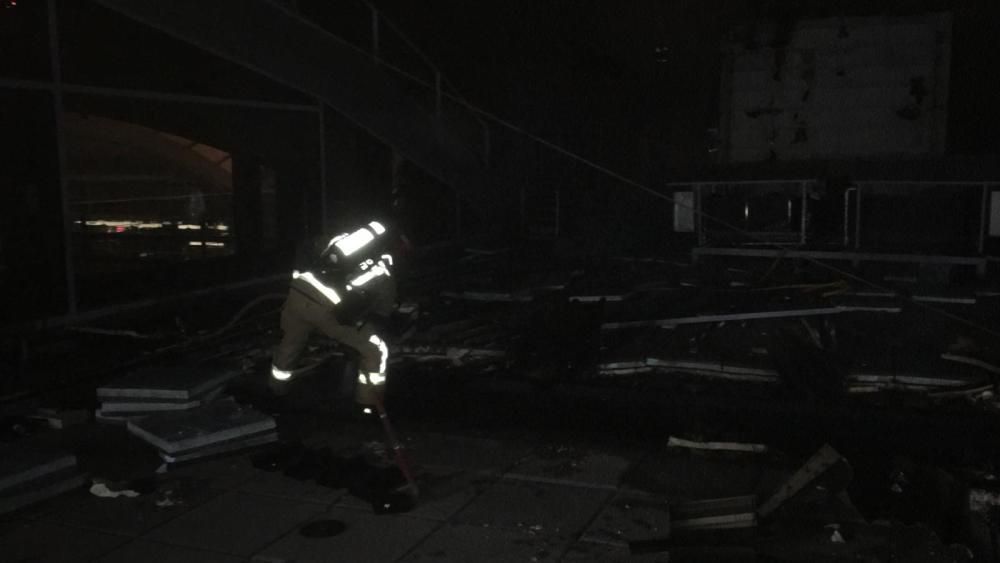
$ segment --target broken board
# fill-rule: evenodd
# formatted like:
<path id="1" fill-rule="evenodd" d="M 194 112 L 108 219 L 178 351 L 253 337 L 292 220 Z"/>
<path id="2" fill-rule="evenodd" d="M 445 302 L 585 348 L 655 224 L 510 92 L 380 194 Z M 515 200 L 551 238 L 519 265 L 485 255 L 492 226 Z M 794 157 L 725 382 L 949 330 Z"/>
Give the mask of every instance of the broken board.
<path id="1" fill-rule="evenodd" d="M 101 412 L 105 414 L 119 415 L 142 414 L 153 412 L 189 410 L 198 407 L 202 405 L 202 401 L 198 400 L 188 401 L 170 401 L 166 402 L 158 401 L 129 401 L 120 400 L 116 401 L 104 401 L 101 406 Z"/>
<path id="2" fill-rule="evenodd" d="M 272 443 L 278 441 L 278 435 L 276 431 L 267 431 L 251 436 L 247 436 L 213 445 L 170 454 L 161 452 L 160 457 L 164 462 L 174 464 L 212 457 L 239 451 L 249 448 Z"/>
<path id="3" fill-rule="evenodd" d="M 237 369 L 216 367 L 203 365 L 194 366 L 152 367 L 134 372 L 115 382 L 97 389 L 97 397 L 102 400 L 126 399 L 131 401 L 138 399 L 156 399 L 185 402 L 190 401 L 238 376 L 241 372 Z"/>
<path id="4" fill-rule="evenodd" d="M 41 450 L 29 448 L 19 448 L 11 446 L 0 446 L 0 491 L 4 491 L 30 481 L 76 466 L 77 461 L 75 456 L 61 452 Z"/>
<path id="5" fill-rule="evenodd" d="M 11 494 L 0 495 L 0 514 L 4 514 L 48 499 L 84 486 L 88 481 L 87 476 L 82 474 L 75 474 L 55 480 L 46 480 L 37 486 L 19 488 L 18 492 Z"/>
<path id="6" fill-rule="evenodd" d="M 127 424 L 128 431 L 168 454 L 174 454 L 264 432 L 276 428 L 275 419 L 263 413 L 241 406 L 231 400 L 214 403 L 187 411 L 171 412 L 147 416 L 138 420 L 130 420 Z"/>
<path id="7" fill-rule="evenodd" d="M 817 479 L 843 458 L 835 449 L 828 445 L 824 445 L 787 481 L 769 498 L 757 509 L 757 514 L 762 518 L 766 517 Z"/>

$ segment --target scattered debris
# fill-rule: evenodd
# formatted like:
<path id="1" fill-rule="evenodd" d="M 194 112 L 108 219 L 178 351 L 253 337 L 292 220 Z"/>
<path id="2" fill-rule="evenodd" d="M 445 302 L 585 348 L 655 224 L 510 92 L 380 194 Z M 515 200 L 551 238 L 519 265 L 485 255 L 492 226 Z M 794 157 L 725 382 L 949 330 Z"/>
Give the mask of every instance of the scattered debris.
<path id="1" fill-rule="evenodd" d="M 671 436 L 668 441 L 668 447 L 685 448 L 699 450 L 728 451 L 758 453 L 766 453 L 768 449 L 767 445 L 748 443 L 724 442 L 700 442 L 683 439 Z"/>
<path id="2" fill-rule="evenodd" d="M 231 379 L 240 375 L 240 370 L 225 369 L 201 365 L 170 367 L 152 367 L 137 371 L 113 383 L 97 388 L 97 398 L 107 400 L 135 400 L 192 401 L 211 390 L 219 387 Z"/>
<path id="3" fill-rule="evenodd" d="M 129 432 L 157 447 L 163 460 L 169 463 L 176 463 L 228 453 L 277 441 L 276 425 L 272 417 L 238 404 L 230 398 L 186 411 L 170 412 L 152 415 L 129 421 L 126 426 Z"/>
<path id="4" fill-rule="evenodd" d="M 96 496 L 106 498 L 114 498 L 122 497 L 132 498 L 137 497 L 141 494 L 136 491 L 130 489 L 116 490 L 112 490 L 103 482 L 95 482 L 92 485 L 89 490 L 90 493 Z"/>
<path id="5" fill-rule="evenodd" d="M 83 486 L 86 482 L 86 477 L 78 470 L 76 456 L 61 452 L 42 449 L 29 446 L 12 446 L 0 445 L 0 515 L 9 512 Z"/>
<path id="6" fill-rule="evenodd" d="M 123 419 L 163 412 L 191 410 L 210 402 L 218 396 L 227 382 L 240 375 L 241 370 L 202 365 L 159 367 L 147 368 L 130 374 L 115 382 L 98 388 L 96 397 L 104 402 L 95 414 L 96 419 L 113 422 Z"/>
<path id="7" fill-rule="evenodd" d="M 183 501 L 176 498 L 175 495 L 175 491 L 168 489 L 160 492 L 160 493 L 154 503 L 157 508 L 167 508 L 178 505 L 183 504 Z"/>
<path id="8" fill-rule="evenodd" d="M 487 302 L 514 302 L 525 303 L 530 302 L 534 299 L 533 295 L 521 293 L 515 294 L 509 293 L 474 291 L 455 292 L 451 291 L 441 292 L 441 296 L 446 298 L 470 301 Z"/>
<path id="9" fill-rule="evenodd" d="M 747 545 L 753 538 L 758 522 L 755 510 L 756 496 L 743 496 L 693 501 L 670 506 L 670 525 L 669 534 L 660 537 L 629 541 L 629 547 L 631 554 L 654 553 L 670 550 L 673 556 L 673 548 L 682 547 L 686 548 L 697 547 Z"/>
<path id="10" fill-rule="evenodd" d="M 787 481 L 769 498 L 763 503 L 757 511 L 758 515 L 763 518 L 767 517 L 811 483 L 815 481 L 839 462 L 846 464 L 846 460 L 834 449 L 828 445 L 824 445 Z"/>
<path id="11" fill-rule="evenodd" d="M 969 365 L 980 368 L 994 374 L 1000 374 L 1000 367 L 982 360 L 964 355 L 949 353 L 945 353 L 941 355 L 942 359 L 958 363 Z"/>
<path id="12" fill-rule="evenodd" d="M 724 314 L 714 314 L 653 320 L 646 320 L 603 323 L 601 329 L 610 330 L 645 327 L 672 328 L 679 325 L 716 323 L 721 322 L 805 317 L 812 316 L 821 316 L 855 312 L 899 313 L 901 309 L 896 307 L 833 306 L 835 307 L 778 310 Z"/>
<path id="13" fill-rule="evenodd" d="M 37 419 L 46 420 L 50 428 L 55 429 L 62 429 L 82 424 L 90 420 L 90 413 L 88 410 L 80 409 L 62 410 L 53 408 L 41 408 L 31 417 Z"/>
<path id="14" fill-rule="evenodd" d="M 671 529 L 676 536 L 678 531 L 737 529 L 749 528 L 757 525 L 756 502 L 755 495 L 743 496 L 694 501 L 678 504 L 671 507 Z"/>

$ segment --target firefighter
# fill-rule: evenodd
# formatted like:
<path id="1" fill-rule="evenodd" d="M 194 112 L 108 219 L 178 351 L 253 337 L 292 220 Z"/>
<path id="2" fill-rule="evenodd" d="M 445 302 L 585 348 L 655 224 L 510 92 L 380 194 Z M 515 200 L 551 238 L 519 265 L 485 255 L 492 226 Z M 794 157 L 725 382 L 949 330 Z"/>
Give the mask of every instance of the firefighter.
<path id="1" fill-rule="evenodd" d="M 282 339 L 273 354 L 270 387 L 278 395 L 284 394 L 290 381 L 295 377 L 295 368 L 311 333 L 317 331 L 356 352 L 358 359 L 358 379 L 354 401 L 365 408 L 375 405 L 375 393 L 383 393 L 389 349 L 380 335 L 396 305 L 396 289 L 393 275 L 393 256 L 388 252 L 389 238 L 385 226 L 376 220 L 351 231 L 340 234 L 329 240 L 307 269 L 293 272 L 288 296 L 281 313 Z"/>

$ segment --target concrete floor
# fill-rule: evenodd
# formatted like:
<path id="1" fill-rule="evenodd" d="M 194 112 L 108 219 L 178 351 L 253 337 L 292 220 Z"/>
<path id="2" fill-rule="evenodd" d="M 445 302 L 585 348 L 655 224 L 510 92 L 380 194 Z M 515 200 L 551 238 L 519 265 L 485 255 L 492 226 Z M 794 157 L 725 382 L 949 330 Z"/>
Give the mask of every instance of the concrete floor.
<path id="1" fill-rule="evenodd" d="M 81 489 L 0 518 L 0 557 L 5 563 L 122 562 L 305 562 L 638 561 L 668 561 L 666 552 L 630 556 L 627 541 L 662 538 L 670 527 L 668 503 L 755 494 L 760 499 L 775 491 L 804 461 L 803 456 L 775 451 L 765 454 L 696 451 L 668 448 L 665 440 L 610 440 L 585 431 L 541 434 L 529 425 L 502 431 L 451 424 L 424 424 L 403 418 L 398 426 L 417 471 L 422 494 L 417 508 L 405 513 L 376 515 L 370 503 L 345 491 L 253 467 L 252 452 L 180 466 L 155 476 L 155 491 L 133 498 L 101 498 Z M 864 522 L 849 510 L 833 514 L 807 509 L 789 520 L 795 525 L 777 535 L 760 530 L 770 555 L 787 552 L 786 561 L 855 561 L 861 555 L 875 561 L 893 555 L 899 561 L 960 561 L 925 527 L 897 529 L 891 525 Z M 90 424 L 62 432 L 64 448 L 74 441 L 82 469 L 96 477 L 149 478 L 159 462 L 151 448 L 117 427 Z M 353 421 L 313 412 L 290 412 L 277 415 L 279 430 L 309 447 L 348 452 L 383 437 L 376 421 Z M 298 532 L 304 524 L 323 519 L 335 519 L 346 526 L 342 533 L 329 538 L 308 538 Z M 857 520 L 857 540 L 832 545 L 825 524 Z M 711 560 L 756 561 L 753 550 L 735 550 Z M 886 549 L 909 533 L 905 552 Z M 700 551 L 685 559 L 675 550 L 673 561 L 704 561 Z"/>
<path id="2" fill-rule="evenodd" d="M 0 549 L 4 561 L 85 562 L 166 562 L 455 561 L 611 561 L 629 557 L 625 538 L 654 536 L 665 531 L 668 519 L 664 497 L 623 484 L 624 473 L 649 458 L 648 452 L 595 449 L 580 445 L 558 444 L 531 437 L 519 440 L 424 431 L 406 434 L 406 443 L 418 469 L 422 492 L 418 507 L 404 514 L 375 515 L 370 503 L 340 490 L 253 468 L 248 454 L 190 464 L 158 476 L 158 490 L 173 490 L 175 505 L 158 506 L 164 495 L 156 492 L 134 498 L 101 498 L 81 489 L 6 517 L 0 526 Z M 380 436 L 373 425 L 340 422 L 333 430 L 310 432 L 305 441 L 311 446 L 347 447 Z M 345 531 L 331 538 L 311 539 L 298 534 L 299 527 L 317 519 L 335 519 L 347 525 Z M 629 559 L 655 562 L 656 556 Z"/>

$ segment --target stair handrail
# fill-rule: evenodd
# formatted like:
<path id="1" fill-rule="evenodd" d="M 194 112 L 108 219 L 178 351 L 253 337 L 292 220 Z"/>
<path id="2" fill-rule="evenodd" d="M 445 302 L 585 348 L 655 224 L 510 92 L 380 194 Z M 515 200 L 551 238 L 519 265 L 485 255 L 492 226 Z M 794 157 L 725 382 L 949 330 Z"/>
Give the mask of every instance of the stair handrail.
<path id="1" fill-rule="evenodd" d="M 435 115 L 441 118 L 442 98 L 447 98 L 466 109 L 479 125 L 482 132 L 483 150 L 484 161 L 488 164 L 490 157 L 490 132 L 488 122 L 477 112 L 472 110 L 472 105 L 461 94 L 458 89 L 440 69 L 434 61 L 391 20 L 382 14 L 378 8 L 368 0 L 353 0 L 358 4 L 367 7 L 371 16 L 372 44 L 370 51 L 347 40 L 330 30 L 302 15 L 296 8 L 292 8 L 278 0 L 266 0 L 290 15 L 309 25 L 337 38 L 344 43 L 372 57 L 376 63 L 386 67 L 398 74 L 426 88 L 433 90 L 435 97 Z M 405 70 L 390 63 L 379 56 L 379 22 L 384 22 L 423 63 L 435 75 L 433 84 Z M 453 92 L 449 93 L 442 90 L 442 84 Z"/>

